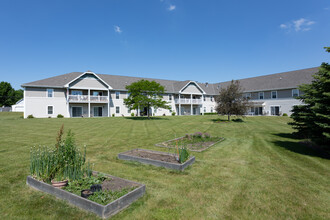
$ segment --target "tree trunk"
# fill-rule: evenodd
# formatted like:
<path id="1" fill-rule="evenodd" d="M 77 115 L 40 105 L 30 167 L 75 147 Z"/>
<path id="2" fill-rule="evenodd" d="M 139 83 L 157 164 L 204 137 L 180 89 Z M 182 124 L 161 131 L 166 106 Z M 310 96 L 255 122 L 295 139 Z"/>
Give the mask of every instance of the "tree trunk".
<path id="1" fill-rule="evenodd" d="M 230 121 L 230 114 L 228 114 L 228 121 Z"/>
<path id="2" fill-rule="evenodd" d="M 148 121 L 149 119 L 150 121 L 150 115 L 149 108 L 150 110 L 150 105 L 148 103 L 147 108 Z"/>

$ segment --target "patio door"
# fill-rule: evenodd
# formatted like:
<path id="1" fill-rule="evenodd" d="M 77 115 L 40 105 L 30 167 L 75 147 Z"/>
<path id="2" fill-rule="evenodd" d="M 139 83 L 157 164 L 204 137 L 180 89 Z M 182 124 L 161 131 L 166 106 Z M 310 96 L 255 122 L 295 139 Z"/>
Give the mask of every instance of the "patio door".
<path id="1" fill-rule="evenodd" d="M 102 107 L 94 107 L 94 117 L 102 117 Z"/>
<path id="2" fill-rule="evenodd" d="M 279 114 L 280 110 L 279 111 L 280 107 L 278 106 L 271 106 L 271 115 L 277 115 L 277 117 L 280 113 Z"/>
<path id="3" fill-rule="evenodd" d="M 72 107 L 72 117 L 82 117 L 82 107 Z"/>

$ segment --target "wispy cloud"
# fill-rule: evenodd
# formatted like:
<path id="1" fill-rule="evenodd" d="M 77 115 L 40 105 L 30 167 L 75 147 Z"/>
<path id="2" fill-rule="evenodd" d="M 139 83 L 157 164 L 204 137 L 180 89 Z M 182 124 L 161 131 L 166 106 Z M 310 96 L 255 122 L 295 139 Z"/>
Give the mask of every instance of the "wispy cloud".
<path id="1" fill-rule="evenodd" d="M 281 29 L 285 29 L 289 31 L 293 31 L 300 32 L 307 31 L 311 30 L 311 26 L 316 23 L 315 22 L 304 18 L 301 18 L 297 20 L 294 20 L 291 22 L 281 24 L 280 27 Z"/>
<path id="2" fill-rule="evenodd" d="M 116 25 L 115 24 L 114 29 L 115 32 L 120 34 L 121 32 L 122 34 L 122 31 L 120 27 Z"/>
<path id="3" fill-rule="evenodd" d="M 171 11 L 175 10 L 176 8 L 176 6 L 174 5 L 169 5 L 168 10 Z"/>

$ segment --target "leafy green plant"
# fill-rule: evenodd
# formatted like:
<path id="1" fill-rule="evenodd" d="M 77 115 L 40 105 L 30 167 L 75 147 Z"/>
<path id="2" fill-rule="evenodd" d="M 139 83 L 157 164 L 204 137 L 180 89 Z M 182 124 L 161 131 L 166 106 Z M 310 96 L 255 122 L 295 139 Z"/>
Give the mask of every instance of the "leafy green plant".
<path id="1" fill-rule="evenodd" d="M 282 117 L 283 116 L 288 116 L 288 114 L 287 113 L 283 113 Z"/>
<path id="2" fill-rule="evenodd" d="M 179 148 L 179 162 L 182 163 L 183 163 L 189 159 L 189 152 L 185 146 L 181 148 Z"/>
<path id="3" fill-rule="evenodd" d="M 65 117 L 61 114 L 59 114 L 58 113 L 57 118 L 63 118 Z"/>
<path id="4" fill-rule="evenodd" d="M 63 189 L 65 190 L 80 196 L 81 191 L 87 189 L 89 189 L 92 185 L 96 184 L 100 184 L 108 178 L 102 174 L 98 174 L 97 176 L 92 176 L 94 175 L 89 176 L 85 176 L 79 179 L 75 180 L 69 181 L 67 186 Z"/>
<path id="5" fill-rule="evenodd" d="M 174 116 L 177 114 L 174 112 L 171 113 L 173 117 Z"/>
<path id="6" fill-rule="evenodd" d="M 131 191 L 135 189 L 135 187 L 131 187 L 133 188 L 125 188 L 119 191 L 114 191 L 106 190 L 102 191 L 94 192 L 94 194 L 88 197 L 88 199 L 97 203 L 104 205 L 108 204 L 113 201 L 121 197 Z"/>
<path id="7" fill-rule="evenodd" d="M 134 113 L 132 111 L 131 116 L 132 117 L 134 117 Z"/>
<path id="8" fill-rule="evenodd" d="M 113 112 L 112 117 L 115 117 L 115 114 Z"/>
<path id="9" fill-rule="evenodd" d="M 30 119 L 34 118 L 35 117 L 31 114 L 32 115 L 28 115 L 27 118 Z"/>

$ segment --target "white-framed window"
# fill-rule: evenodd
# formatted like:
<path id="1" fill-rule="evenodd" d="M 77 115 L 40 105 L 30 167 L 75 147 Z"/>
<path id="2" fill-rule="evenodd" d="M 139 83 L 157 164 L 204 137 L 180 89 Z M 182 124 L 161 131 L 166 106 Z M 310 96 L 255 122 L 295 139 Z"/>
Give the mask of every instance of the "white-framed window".
<path id="1" fill-rule="evenodd" d="M 54 89 L 47 89 L 47 97 L 53 97 L 54 95 Z"/>
<path id="2" fill-rule="evenodd" d="M 172 98 L 172 95 L 170 93 L 169 95 L 169 99 L 171 102 Z"/>
<path id="3" fill-rule="evenodd" d="M 271 98 L 273 99 L 277 99 L 277 91 L 271 91 Z"/>
<path id="4" fill-rule="evenodd" d="M 203 101 L 206 101 L 206 96 L 203 96 Z"/>
<path id="5" fill-rule="evenodd" d="M 128 109 L 128 113 L 131 113 L 131 109 L 129 107 Z"/>
<path id="6" fill-rule="evenodd" d="M 211 107 L 211 113 L 213 113 L 213 107 Z"/>
<path id="7" fill-rule="evenodd" d="M 292 97 L 298 97 L 299 95 L 299 89 L 292 89 Z"/>
<path id="8" fill-rule="evenodd" d="M 47 106 L 47 109 L 48 115 L 52 115 L 53 113 L 53 106 Z"/>
<path id="9" fill-rule="evenodd" d="M 210 96 L 210 101 L 213 102 L 213 96 Z"/>
<path id="10" fill-rule="evenodd" d="M 119 99 L 120 97 L 120 91 L 116 91 L 116 99 Z"/>
<path id="11" fill-rule="evenodd" d="M 72 90 L 71 93 L 73 95 L 82 95 L 83 94 L 81 90 Z"/>
<path id="12" fill-rule="evenodd" d="M 205 114 L 206 112 L 206 108 L 205 106 L 203 111 L 204 111 Z"/>
<path id="13" fill-rule="evenodd" d="M 259 95 L 259 99 L 264 99 L 264 92 L 259 92 L 259 93 L 258 97 Z"/>
<path id="14" fill-rule="evenodd" d="M 155 107 L 154 109 L 154 113 L 156 114 L 157 113 L 157 109 Z"/>
<path id="15" fill-rule="evenodd" d="M 116 113 L 119 114 L 120 112 L 120 107 L 118 106 L 116 106 Z"/>

